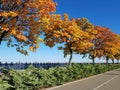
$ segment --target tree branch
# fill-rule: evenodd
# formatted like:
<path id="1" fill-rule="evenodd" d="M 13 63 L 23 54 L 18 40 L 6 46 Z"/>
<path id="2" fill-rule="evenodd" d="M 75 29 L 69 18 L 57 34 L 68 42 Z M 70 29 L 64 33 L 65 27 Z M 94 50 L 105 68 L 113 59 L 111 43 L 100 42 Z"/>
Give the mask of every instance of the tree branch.
<path id="1" fill-rule="evenodd" d="M 5 31 L 1 34 L 0 39 L 0 46 L 3 39 L 8 33 L 10 31 Z"/>

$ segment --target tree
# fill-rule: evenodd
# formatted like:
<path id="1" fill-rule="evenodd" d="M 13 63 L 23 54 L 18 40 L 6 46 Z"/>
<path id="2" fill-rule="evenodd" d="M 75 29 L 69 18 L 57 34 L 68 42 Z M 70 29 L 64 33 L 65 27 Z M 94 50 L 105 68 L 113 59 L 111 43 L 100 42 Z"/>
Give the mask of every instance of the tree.
<path id="1" fill-rule="evenodd" d="M 82 19 L 77 19 L 76 22 L 78 26 L 79 26 L 82 31 L 84 31 L 84 32 L 89 34 L 87 38 L 86 36 L 88 42 L 93 44 L 92 45 L 92 46 L 87 48 L 87 50 L 81 53 L 79 53 L 83 55 L 83 59 L 85 56 L 86 58 L 88 54 L 89 56 L 89 58 L 92 59 L 93 63 L 93 66 L 95 62 L 95 58 L 96 56 L 92 53 L 89 52 L 93 51 L 94 46 L 93 39 L 94 41 L 96 34 L 97 36 L 97 29 L 96 31 L 93 24 L 89 22 L 87 18 L 80 18 Z"/>
<path id="2" fill-rule="evenodd" d="M 52 12 L 55 12 L 56 8 L 56 3 L 52 0 L 9 0 L 9 3 L 8 0 L 1 0 L 0 17 L 0 45 L 2 41 L 6 41 L 8 46 L 11 47 L 15 46 L 17 51 L 22 53 L 26 55 L 27 55 L 27 53 L 24 49 L 25 46 L 29 47 L 30 50 L 35 51 L 39 46 L 39 42 L 41 41 L 40 36 L 42 31 L 41 28 L 43 19 L 48 18 L 50 17 Z"/>
<path id="3" fill-rule="evenodd" d="M 41 23 L 44 37 L 44 40 L 43 40 L 46 45 L 50 47 L 56 46 L 54 45 L 57 43 L 61 43 L 60 36 L 61 38 L 62 32 L 61 33 L 63 22 L 61 18 L 62 18 L 60 14 L 53 14 L 52 17 L 48 18 L 44 18 L 42 25 Z"/>
<path id="4" fill-rule="evenodd" d="M 74 18 L 70 20 L 67 14 L 64 14 L 64 18 L 63 20 L 61 15 L 53 15 L 53 17 L 47 21 L 50 21 L 50 24 L 49 22 L 47 27 L 46 26 L 43 28 L 44 32 L 45 39 L 44 40 L 46 44 L 47 45 L 51 47 L 53 47 L 56 43 L 61 44 L 63 45 L 57 48 L 60 50 L 63 50 L 64 54 L 64 57 L 67 57 L 65 56 L 70 55 L 69 62 L 69 66 L 71 63 L 71 61 L 73 57 L 74 52 L 75 54 L 79 54 L 82 53 L 88 50 L 88 47 L 89 49 L 92 45 L 92 43 L 90 41 L 90 36 L 88 32 L 85 32 L 82 30 L 81 29 L 77 24 L 76 22 L 76 18 L 75 20 Z M 47 28 L 48 26 L 50 28 Z"/>
<path id="5" fill-rule="evenodd" d="M 69 21 L 65 22 L 67 25 L 67 27 L 65 27 L 63 34 L 67 33 L 67 34 L 71 36 L 69 37 L 67 37 L 65 42 L 64 47 L 60 48 L 62 47 L 58 48 L 64 51 L 64 57 L 67 57 L 65 56 L 70 55 L 69 61 L 69 65 L 70 65 L 72 60 L 73 54 L 80 54 L 88 51 L 88 50 L 92 45 L 92 43 L 90 41 L 90 37 L 88 32 L 84 32 L 78 25 L 76 22 L 76 19 L 69 20 L 69 18 L 66 19 Z"/>
<path id="6" fill-rule="evenodd" d="M 93 50 L 89 53 L 91 53 L 97 57 L 100 58 L 101 57 L 105 57 L 106 59 L 106 64 L 108 64 L 108 60 L 110 59 L 114 60 L 115 57 L 114 57 L 118 52 L 119 54 L 119 50 L 117 45 L 118 43 L 118 38 L 116 38 L 116 35 L 112 32 L 111 32 L 109 28 L 102 27 L 100 26 L 96 26 L 95 28 L 98 32 L 98 34 L 97 34 L 95 39 L 93 40 L 94 46 Z"/>
<path id="7" fill-rule="evenodd" d="M 120 35 L 116 34 L 115 33 L 116 39 L 116 44 L 115 42 L 116 45 L 115 46 L 118 50 L 119 52 L 116 54 L 114 56 L 117 61 L 117 63 L 119 63 L 120 57 L 120 46 L 119 48 L 120 44 Z"/>
<path id="8" fill-rule="evenodd" d="M 117 63 L 119 63 L 120 57 L 120 51 L 119 49 L 119 53 L 118 53 L 114 56 L 117 61 Z"/>

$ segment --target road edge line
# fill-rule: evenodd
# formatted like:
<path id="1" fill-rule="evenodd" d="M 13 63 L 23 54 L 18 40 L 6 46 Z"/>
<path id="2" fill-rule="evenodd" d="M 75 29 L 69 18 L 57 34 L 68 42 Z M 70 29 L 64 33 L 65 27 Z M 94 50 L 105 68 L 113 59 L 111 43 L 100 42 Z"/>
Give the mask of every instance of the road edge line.
<path id="1" fill-rule="evenodd" d="M 120 76 L 116 76 L 112 78 L 105 82 L 101 84 L 92 90 L 96 90 L 108 83 L 118 77 Z"/>

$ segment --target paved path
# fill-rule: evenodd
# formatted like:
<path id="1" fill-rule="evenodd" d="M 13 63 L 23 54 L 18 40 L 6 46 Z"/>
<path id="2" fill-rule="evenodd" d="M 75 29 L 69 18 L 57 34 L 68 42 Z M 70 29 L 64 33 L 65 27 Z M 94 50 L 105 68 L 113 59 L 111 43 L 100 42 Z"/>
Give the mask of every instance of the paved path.
<path id="1" fill-rule="evenodd" d="M 112 71 L 108 72 L 98 75 L 83 79 L 79 80 L 74 82 L 68 83 L 64 85 L 59 86 L 47 89 L 48 90 L 120 90 L 120 69 L 119 69 Z"/>

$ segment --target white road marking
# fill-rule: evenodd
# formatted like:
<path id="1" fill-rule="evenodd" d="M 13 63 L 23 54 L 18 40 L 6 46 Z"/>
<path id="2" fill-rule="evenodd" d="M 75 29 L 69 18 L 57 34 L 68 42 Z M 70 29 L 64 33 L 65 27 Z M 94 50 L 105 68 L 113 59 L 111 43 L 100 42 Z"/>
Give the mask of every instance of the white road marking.
<path id="1" fill-rule="evenodd" d="M 118 77 L 119 76 L 116 76 L 114 77 L 109 80 L 105 82 L 93 89 L 94 90 L 96 90 L 101 87 L 108 83 L 114 79 Z"/>

